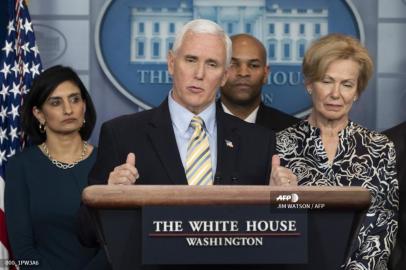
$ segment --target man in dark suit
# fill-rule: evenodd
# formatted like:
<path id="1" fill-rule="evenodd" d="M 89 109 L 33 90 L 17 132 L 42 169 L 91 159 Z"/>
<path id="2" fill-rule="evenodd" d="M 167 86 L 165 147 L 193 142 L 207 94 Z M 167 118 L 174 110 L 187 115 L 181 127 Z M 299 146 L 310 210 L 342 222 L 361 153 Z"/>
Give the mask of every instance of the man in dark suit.
<path id="1" fill-rule="evenodd" d="M 279 166 L 277 157 L 273 158 L 275 146 L 275 137 L 272 131 L 256 126 L 250 125 L 217 109 L 215 105 L 216 90 L 224 84 L 227 78 L 227 70 L 231 57 L 231 40 L 217 24 L 207 20 L 195 20 L 186 24 L 176 37 L 172 51 L 168 54 L 168 70 L 173 79 L 173 87 L 167 99 L 158 108 L 135 114 L 120 117 L 104 123 L 101 129 L 97 160 L 90 174 L 90 184 L 133 184 L 210 184 L 261 184 L 296 185 L 296 176 L 289 170 Z M 204 150 L 190 153 L 195 146 L 193 141 L 197 131 L 202 133 L 195 139 L 200 143 L 204 141 Z M 197 117 L 201 123 L 199 127 L 192 126 Z M 203 159 L 190 161 L 197 156 Z"/>
<path id="2" fill-rule="evenodd" d="M 206 20 L 195 20 L 186 24 L 177 35 L 171 52 L 168 56 L 168 70 L 173 80 L 173 86 L 166 100 L 157 108 L 135 114 L 118 117 L 103 124 L 99 139 L 99 145 L 96 162 L 89 176 L 89 184 L 106 184 L 113 185 L 148 184 L 209 185 L 216 184 L 233 185 L 266 185 L 270 183 L 277 185 L 297 185 L 297 177 L 289 170 L 279 166 L 279 158 L 273 156 L 275 151 L 275 136 L 273 132 L 262 127 L 252 125 L 216 109 L 215 98 L 217 89 L 225 83 L 227 71 L 231 57 L 231 40 L 216 23 Z M 139 222 L 132 223 L 138 216 L 131 213 L 122 215 L 118 221 L 115 215 L 113 223 L 105 222 L 108 231 L 117 231 L 116 238 L 121 239 L 130 239 L 134 249 L 124 250 L 125 254 L 120 256 L 130 261 L 119 262 L 127 267 L 140 268 L 140 255 L 141 243 L 133 232 L 141 230 Z M 79 232 L 82 243 L 87 246 L 98 245 L 95 234 L 96 228 L 83 226 Z M 79 216 L 81 225 L 90 223 L 90 215 L 84 206 Z M 128 244 L 123 240 L 124 245 Z"/>
<path id="3" fill-rule="evenodd" d="M 406 206 L 405 204 L 406 198 L 406 141 L 406 121 L 388 130 L 383 132 L 394 142 L 396 151 L 397 167 L 400 194 L 399 199 L 399 229 L 397 237 L 396 244 L 392 253 L 389 261 L 388 266 L 390 270 L 398 270 L 403 269 L 406 264 Z"/>
<path id="4" fill-rule="evenodd" d="M 236 116 L 243 120 L 269 128 L 275 132 L 282 130 L 298 122 L 298 119 L 279 110 L 266 106 L 261 100 L 261 91 L 262 87 L 267 81 L 269 73 L 269 67 L 267 63 L 266 49 L 260 41 L 251 35 L 245 34 L 239 34 L 231 37 L 233 48 L 231 64 L 228 74 L 228 78 L 226 84 L 221 89 L 221 97 L 217 104 L 219 108 L 221 108 L 228 113 Z"/>

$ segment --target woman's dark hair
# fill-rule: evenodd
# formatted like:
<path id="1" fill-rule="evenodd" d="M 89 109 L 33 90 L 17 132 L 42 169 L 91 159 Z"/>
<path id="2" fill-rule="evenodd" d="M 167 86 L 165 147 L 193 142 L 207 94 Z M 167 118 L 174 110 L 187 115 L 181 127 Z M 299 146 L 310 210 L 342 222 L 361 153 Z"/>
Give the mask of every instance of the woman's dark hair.
<path id="1" fill-rule="evenodd" d="M 86 88 L 78 76 L 72 68 L 59 65 L 48 68 L 39 75 L 39 76 L 34 79 L 30 92 L 25 96 L 22 111 L 22 128 L 33 144 L 40 144 L 46 140 L 46 134 L 40 132 L 39 126 L 39 122 L 32 113 L 34 107 L 41 109 L 45 101 L 60 84 L 66 81 L 72 82 L 80 89 L 81 95 L 86 105 L 85 118 L 85 122 L 79 132 L 83 140 L 88 140 L 94 128 L 96 120 L 96 112 L 90 96 Z"/>

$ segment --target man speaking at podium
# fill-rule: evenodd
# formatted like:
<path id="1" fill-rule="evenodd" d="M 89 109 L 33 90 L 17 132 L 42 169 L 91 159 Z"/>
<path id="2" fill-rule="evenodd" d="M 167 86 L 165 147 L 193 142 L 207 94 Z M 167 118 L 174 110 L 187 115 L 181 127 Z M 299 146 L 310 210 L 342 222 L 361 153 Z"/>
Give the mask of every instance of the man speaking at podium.
<path id="1" fill-rule="evenodd" d="M 232 50 L 231 41 L 220 26 L 211 21 L 199 19 L 187 23 L 177 34 L 172 51 L 168 55 L 168 68 L 173 80 L 173 86 L 166 100 L 157 108 L 135 114 L 122 116 L 104 123 L 101 129 L 97 160 L 90 174 L 89 184 L 149 184 L 210 185 L 214 184 L 231 185 L 264 185 L 268 184 L 289 185 L 297 185 L 296 178 L 290 170 L 280 167 L 278 158 L 273 156 L 275 152 L 275 138 L 274 133 L 264 128 L 252 125 L 216 109 L 215 100 L 217 89 L 225 83 L 227 78 L 227 70 L 230 63 Z"/>

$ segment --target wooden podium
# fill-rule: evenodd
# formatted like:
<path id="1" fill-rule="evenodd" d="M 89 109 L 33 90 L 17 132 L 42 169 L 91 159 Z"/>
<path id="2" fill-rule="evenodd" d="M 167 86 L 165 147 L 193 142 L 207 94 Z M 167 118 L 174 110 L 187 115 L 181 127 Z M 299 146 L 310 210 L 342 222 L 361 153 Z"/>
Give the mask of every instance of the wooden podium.
<path id="1" fill-rule="evenodd" d="M 328 270 L 338 269 L 352 251 L 352 244 L 357 234 L 371 200 L 369 191 L 360 187 L 282 187 L 260 186 L 170 186 L 155 185 L 109 186 L 89 186 L 83 191 L 82 198 L 83 202 L 88 206 L 91 216 L 97 225 L 98 237 L 103 244 L 113 269 L 265 269 L 319 269 Z M 250 260 L 249 253 L 236 254 L 230 261 L 249 261 L 249 264 L 243 263 L 224 264 L 220 262 L 207 264 L 198 258 L 190 257 L 188 263 L 181 262 L 177 264 L 175 259 L 168 264 L 156 263 L 143 263 L 148 251 L 142 249 L 146 235 L 143 236 L 143 209 L 150 207 L 163 207 L 162 213 L 166 212 L 164 207 L 170 207 L 206 208 L 212 209 L 229 206 L 238 206 L 251 207 L 251 209 L 269 207 L 270 213 L 274 211 L 294 212 L 300 210 L 306 212 L 306 248 L 302 250 L 306 257 L 306 262 L 292 264 L 282 259 L 275 250 L 265 255 L 270 257 L 265 260 L 263 255 Z M 178 256 L 175 250 L 182 250 L 176 245 L 156 252 L 174 252 L 174 257 Z M 288 248 L 286 253 L 298 251 L 296 245 L 292 245 L 292 249 Z M 203 252 L 210 252 L 210 248 L 205 248 Z M 273 248 L 271 237 L 270 242 Z"/>

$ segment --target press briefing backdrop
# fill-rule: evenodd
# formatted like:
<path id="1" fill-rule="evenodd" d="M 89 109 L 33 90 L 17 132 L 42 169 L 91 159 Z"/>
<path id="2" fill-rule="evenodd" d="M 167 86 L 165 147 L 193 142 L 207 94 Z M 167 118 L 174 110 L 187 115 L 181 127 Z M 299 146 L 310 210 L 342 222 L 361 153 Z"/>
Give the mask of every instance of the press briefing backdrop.
<path id="1" fill-rule="evenodd" d="M 166 71 L 165 56 L 173 41 L 174 34 L 184 22 L 194 18 L 207 18 L 218 21 L 229 34 L 248 32 L 260 38 L 267 48 L 273 72 L 263 94 L 265 102 L 292 114 L 301 115 L 308 110 L 310 103 L 301 84 L 300 64 L 304 51 L 314 38 L 332 32 L 343 32 L 361 38 L 369 50 L 376 64 L 375 75 L 361 99 L 355 104 L 351 113 L 351 119 L 371 129 L 382 130 L 406 120 L 406 55 L 403 48 L 406 43 L 406 0 L 249 0 L 169 0 L 165 1 L 111 0 L 31 0 L 29 5 L 44 66 L 48 67 L 57 64 L 69 65 L 76 69 L 89 89 L 94 100 L 98 114 L 98 120 L 92 140 L 97 143 L 100 123 L 119 115 L 134 112 L 155 106 L 161 102 L 170 89 L 171 80 Z"/>

